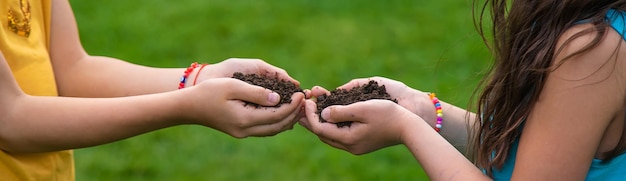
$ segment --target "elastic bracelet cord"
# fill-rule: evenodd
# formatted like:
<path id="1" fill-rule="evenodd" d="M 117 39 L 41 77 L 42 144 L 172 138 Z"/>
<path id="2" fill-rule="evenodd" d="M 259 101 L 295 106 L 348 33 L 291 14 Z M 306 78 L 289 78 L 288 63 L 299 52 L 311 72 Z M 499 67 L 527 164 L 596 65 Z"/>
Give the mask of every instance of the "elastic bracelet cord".
<path id="1" fill-rule="evenodd" d="M 440 131 L 442 127 L 443 117 L 443 113 L 441 104 L 435 93 L 429 93 L 429 96 L 435 107 L 436 111 L 436 116 L 437 118 L 435 128 L 434 128 L 436 132 L 438 132 Z"/>
<path id="2" fill-rule="evenodd" d="M 199 72 L 197 72 L 192 85 L 196 85 L 196 83 L 200 73 L 204 67 L 205 67 L 209 64 L 204 63 L 202 64 L 201 65 L 198 71 Z"/>
<path id="3" fill-rule="evenodd" d="M 183 76 L 182 76 L 179 84 L 178 89 L 182 89 L 185 88 L 185 84 L 188 78 L 188 77 L 193 70 L 197 67 L 198 67 L 198 63 L 197 62 L 193 62 L 184 72 Z"/>

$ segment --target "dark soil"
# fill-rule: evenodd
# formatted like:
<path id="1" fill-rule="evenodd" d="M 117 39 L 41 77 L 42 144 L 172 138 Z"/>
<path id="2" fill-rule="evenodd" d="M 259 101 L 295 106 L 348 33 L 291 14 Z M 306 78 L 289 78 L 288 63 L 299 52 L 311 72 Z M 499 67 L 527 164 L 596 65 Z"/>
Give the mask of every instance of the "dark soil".
<path id="1" fill-rule="evenodd" d="M 322 95 L 317 97 L 317 113 L 319 116 L 321 122 L 328 122 L 321 118 L 321 111 L 325 108 L 332 105 L 347 105 L 358 102 L 363 101 L 374 99 L 383 99 L 390 100 L 397 103 L 397 100 L 392 98 L 386 91 L 385 85 L 379 86 L 377 82 L 372 80 L 366 84 L 353 88 L 349 90 L 341 89 L 336 89 L 330 92 L 330 95 Z M 336 123 L 337 127 L 350 127 L 353 122 L 347 121 L 349 122 L 344 122 Z"/>
<path id="2" fill-rule="evenodd" d="M 299 92 L 304 92 L 301 88 L 293 83 L 285 80 L 280 79 L 276 76 L 269 76 L 253 74 L 244 74 L 240 72 L 233 73 L 233 78 L 241 80 L 254 85 L 260 86 L 273 91 L 279 94 L 281 98 L 279 103 L 275 107 L 279 107 L 283 104 L 288 104 L 292 102 L 291 97 L 294 93 Z M 244 101 L 245 102 L 244 107 L 249 105 L 258 108 L 263 107 L 255 103 L 248 102 Z"/>

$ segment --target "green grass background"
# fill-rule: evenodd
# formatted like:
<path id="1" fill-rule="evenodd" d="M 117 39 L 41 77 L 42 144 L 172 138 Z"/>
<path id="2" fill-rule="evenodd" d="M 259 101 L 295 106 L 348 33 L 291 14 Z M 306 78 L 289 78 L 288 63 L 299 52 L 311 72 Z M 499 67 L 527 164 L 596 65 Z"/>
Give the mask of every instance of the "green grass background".
<path id="1" fill-rule="evenodd" d="M 155 0 L 120 0 L 98 1 L 71 0 L 77 19 L 83 44 L 90 54 L 111 56 L 139 64 L 160 67 L 185 67 L 194 61 L 215 63 L 231 57 L 259 58 L 286 70 L 306 88 L 318 85 L 332 89 L 354 78 L 382 76 L 399 80 L 416 89 L 437 92 L 442 100 L 464 107 L 488 63 L 489 54 L 473 27 L 470 0 L 447 0 L 431 1 L 409 0 L 307 0 L 276 1 L 260 0 L 191 0 L 177 1 Z M 77 180 L 428 180 L 418 163 L 404 146 L 394 146 L 365 155 L 355 156 L 324 144 L 297 124 L 294 129 L 273 137 L 259 138 L 235 139 L 217 131 L 198 126 L 181 126 L 160 130 L 106 145 L 75 150 Z"/>

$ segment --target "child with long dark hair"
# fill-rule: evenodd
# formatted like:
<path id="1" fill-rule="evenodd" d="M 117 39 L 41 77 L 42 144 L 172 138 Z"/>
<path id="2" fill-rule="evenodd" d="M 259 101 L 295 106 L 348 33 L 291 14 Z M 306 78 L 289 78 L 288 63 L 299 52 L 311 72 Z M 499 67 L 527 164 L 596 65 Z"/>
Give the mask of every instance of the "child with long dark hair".
<path id="1" fill-rule="evenodd" d="M 398 99 L 398 104 L 383 100 L 371 100 L 344 106 L 332 106 L 322 110 L 321 117 L 331 123 L 354 121 L 350 128 L 339 128 L 332 124 L 319 122 L 314 101 L 306 100 L 307 119 L 302 119 L 300 123 L 319 136 L 322 141 L 332 146 L 357 154 L 364 154 L 387 146 L 402 144 L 407 146 L 432 180 L 457 180 L 480 179 L 511 180 L 623 180 L 626 176 L 626 141 L 625 137 L 626 117 L 626 46 L 623 46 L 626 21 L 626 1 L 570 0 L 532 0 L 526 1 L 488 0 L 479 7 L 477 28 L 492 51 L 495 59 L 491 70 L 482 83 L 474 113 L 438 100 L 436 96 L 412 89 L 400 82 L 380 77 L 354 80 L 340 87 L 347 89 L 375 80 L 386 87 L 392 96 Z M 311 97 L 329 93 L 323 87 L 313 87 Z M 456 149 L 468 152 L 468 159 Z M 484 22 L 491 22 L 493 26 L 484 26 Z M 482 20 L 487 17 L 492 17 L 487 21 Z"/>

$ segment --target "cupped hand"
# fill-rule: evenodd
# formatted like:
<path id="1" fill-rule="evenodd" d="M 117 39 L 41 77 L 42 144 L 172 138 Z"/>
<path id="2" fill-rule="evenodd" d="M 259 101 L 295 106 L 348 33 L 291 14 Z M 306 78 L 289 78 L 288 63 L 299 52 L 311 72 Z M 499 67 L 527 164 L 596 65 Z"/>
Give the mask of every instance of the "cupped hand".
<path id="1" fill-rule="evenodd" d="M 246 74 L 254 74 L 270 76 L 275 76 L 280 79 L 292 82 L 298 86 L 300 85 L 298 81 L 288 75 L 286 71 L 282 69 L 269 64 L 264 61 L 260 59 L 233 58 L 232 58 L 228 59 L 218 63 L 209 65 L 202 69 L 198 76 L 198 81 L 200 82 L 208 79 L 215 78 L 232 77 L 235 72 L 240 72 Z"/>
<path id="2" fill-rule="evenodd" d="M 311 100 L 305 100 L 305 109 L 306 119 L 301 119 L 299 123 L 306 128 L 318 136 L 321 141 L 332 146 L 358 155 L 368 153 L 386 147 L 402 143 L 402 135 L 411 127 L 406 125 L 411 124 L 421 118 L 395 103 L 387 100 L 371 100 L 359 102 L 344 106 L 337 105 L 328 107 L 323 110 L 321 115 L 329 123 L 322 123 L 316 111 L 316 103 Z M 338 128 L 334 123 L 343 122 L 345 121 L 352 121 L 351 127 Z"/>
<path id="3" fill-rule="evenodd" d="M 393 98 L 397 100 L 398 104 L 421 117 L 429 123 L 433 125 L 436 121 L 435 107 L 427 94 L 418 90 L 410 88 L 402 82 L 387 78 L 383 77 L 372 77 L 368 78 L 364 78 L 354 79 L 347 83 L 337 88 L 349 90 L 355 87 L 367 84 L 372 80 L 376 81 L 380 87 L 381 86 L 384 85 L 388 94 Z M 310 90 L 310 97 L 308 93 L 306 98 L 312 97 L 316 97 L 325 94 L 329 94 L 330 92 L 322 87 L 316 86 Z"/>
<path id="4" fill-rule="evenodd" d="M 399 81 L 383 77 L 372 77 L 368 78 L 364 78 L 354 79 L 338 88 L 343 89 L 350 89 L 354 87 L 366 84 L 370 81 L 373 80 L 377 82 L 379 86 L 384 85 L 386 89 L 387 93 L 389 93 L 392 98 L 397 99 L 399 105 L 403 106 L 410 111 L 421 116 L 427 116 L 422 114 L 426 108 L 429 113 L 432 112 L 434 113 L 435 110 L 427 94 L 418 90 L 413 89 L 409 87 L 405 84 Z"/>
<path id="5" fill-rule="evenodd" d="M 283 104 L 279 107 L 270 107 L 278 104 L 280 97 L 277 93 L 259 86 L 252 85 L 236 79 L 228 78 L 214 78 L 202 82 L 193 87 L 181 90 L 187 92 L 186 109 L 190 111 L 187 115 L 192 124 L 198 124 L 210 127 L 218 130 L 237 138 L 244 138 L 250 136 L 271 136 L 292 128 L 301 116 L 299 115 L 304 104 L 304 95 L 300 93 L 296 93 L 291 97 L 292 102 L 288 104 Z M 265 107 L 256 108 L 252 106 L 244 106 L 244 101 L 252 102 Z"/>

